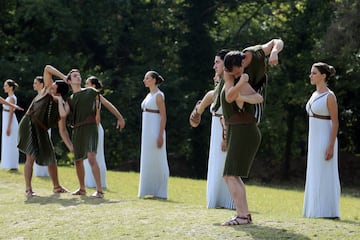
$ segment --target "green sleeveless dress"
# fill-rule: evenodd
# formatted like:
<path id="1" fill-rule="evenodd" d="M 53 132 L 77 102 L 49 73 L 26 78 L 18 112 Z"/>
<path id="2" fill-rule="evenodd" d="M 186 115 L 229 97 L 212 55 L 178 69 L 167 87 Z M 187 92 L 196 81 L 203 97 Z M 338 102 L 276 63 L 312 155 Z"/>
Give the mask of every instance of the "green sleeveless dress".
<path id="1" fill-rule="evenodd" d="M 57 127 L 57 124 L 60 118 L 58 111 L 58 106 L 50 94 L 46 94 L 41 98 L 36 101 L 34 99 L 25 115 L 24 115 L 19 124 L 18 141 L 18 148 L 22 153 L 27 154 L 32 156 L 36 158 L 36 163 L 43 166 L 54 164 L 56 163 L 56 159 L 53 144 L 50 137 L 49 138 L 48 129 L 52 127 Z"/>
<path id="2" fill-rule="evenodd" d="M 240 111 L 234 104 L 236 103 L 228 103 L 225 99 L 225 89 L 223 88 L 220 96 L 223 115 L 227 128 L 226 132 L 227 152 L 223 174 L 225 176 L 234 176 L 247 177 L 260 144 L 261 138 L 261 134 L 257 126 L 256 120 L 254 116 L 255 107 L 253 105 L 245 103 L 242 109 Z"/>
<path id="3" fill-rule="evenodd" d="M 69 97 L 68 101 L 70 108 L 70 113 L 71 125 L 73 129 L 72 134 L 72 140 L 74 148 L 74 152 L 75 160 L 83 159 L 87 158 L 87 152 L 96 152 L 98 143 L 98 130 L 95 118 L 96 114 L 96 98 L 99 93 L 95 89 L 89 88 L 85 88 L 78 92 L 74 93 Z"/>

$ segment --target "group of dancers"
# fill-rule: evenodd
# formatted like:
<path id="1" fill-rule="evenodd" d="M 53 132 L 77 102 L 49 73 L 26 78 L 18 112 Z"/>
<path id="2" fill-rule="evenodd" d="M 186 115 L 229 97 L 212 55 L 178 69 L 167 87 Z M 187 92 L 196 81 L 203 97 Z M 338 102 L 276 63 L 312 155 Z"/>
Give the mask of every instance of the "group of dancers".
<path id="1" fill-rule="evenodd" d="M 240 225 L 253 223 L 247 202 L 245 185 L 241 178 L 247 178 L 261 141 L 261 134 L 258 127 L 264 110 L 264 93 L 267 83 L 267 74 L 266 65 L 278 65 L 278 54 L 282 51 L 284 43 L 281 39 L 272 39 L 266 43 L 248 47 L 241 51 L 220 50 L 215 56 L 213 68 L 215 72 L 214 82 L 216 87 L 205 94 L 204 98 L 197 102 L 189 118 L 190 125 L 195 128 L 201 123 L 201 116 L 209 105 L 212 118 L 207 180 L 207 207 L 235 209 L 236 215 L 223 223 L 224 226 Z M 96 190 L 91 196 L 102 198 L 104 194 L 101 187 L 106 187 L 106 165 L 98 166 L 97 153 L 103 153 L 103 129 L 100 122 L 100 106 L 105 106 L 117 119 L 117 128 L 121 129 L 125 127 L 125 121 L 121 114 L 99 91 L 102 87 L 100 81 L 95 77 L 91 77 L 86 80 L 86 88 L 81 88 L 81 76 L 79 70 L 73 69 L 66 75 L 48 64 L 44 69 L 43 86 L 34 99 L 19 125 L 18 149 L 27 155 L 24 170 L 27 197 L 36 195 L 32 188 L 31 181 L 34 162 L 47 167 L 53 183 L 53 192 L 58 193 L 68 192 L 58 181 L 56 161 L 48 129 L 58 126 L 60 135 L 69 151 L 74 153 L 76 170 L 80 187 L 71 194 L 78 195 L 86 195 L 86 186 L 84 182 L 85 171 L 93 179 Z M 304 208 L 303 215 L 309 217 L 340 218 L 339 209 L 340 188 L 337 165 L 337 138 L 338 124 L 336 96 L 327 86 L 327 82 L 335 72 L 333 67 L 324 63 L 317 63 L 312 66 L 310 75 L 311 83 L 317 87 L 306 108 L 309 116 L 309 145 Z M 155 71 L 147 71 L 142 82 L 150 90 L 141 104 L 142 113 L 142 125 L 139 190 L 138 197 L 143 198 L 148 196 L 160 199 L 168 199 L 168 187 L 169 169 L 166 150 L 166 118 L 165 95 L 158 87 L 165 79 Z M 19 108 L 14 101 L 0 100 L 5 104 L 3 114 Z M 65 126 L 66 117 L 70 121 L 73 129 L 71 140 Z M 65 98 L 70 85 L 72 92 L 71 97 Z M 332 183 L 324 187 L 323 179 L 328 179 Z M 63 80 L 54 81 L 53 76 Z M 321 138 L 321 148 L 319 142 L 317 138 Z"/>

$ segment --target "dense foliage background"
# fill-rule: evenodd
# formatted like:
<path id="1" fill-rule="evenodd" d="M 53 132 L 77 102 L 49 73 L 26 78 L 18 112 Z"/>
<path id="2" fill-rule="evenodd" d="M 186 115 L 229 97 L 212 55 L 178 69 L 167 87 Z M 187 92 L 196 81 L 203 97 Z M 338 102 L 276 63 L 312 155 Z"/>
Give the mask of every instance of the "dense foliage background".
<path id="1" fill-rule="evenodd" d="M 140 0 L 136 1 L 124 0 L 8 0 L 0 2 L 0 79 L 5 80 L 11 77 L 21 85 L 16 93 L 20 106 L 27 108 L 35 94 L 32 88 L 34 76 L 41 75 L 45 64 L 51 64 L 66 74 L 72 68 L 80 68 L 84 80 L 92 74 L 101 78 L 105 86 L 104 96 L 118 108 L 127 120 L 126 130 L 121 133 L 115 131 L 115 119 L 106 109 L 102 113 L 102 120 L 105 131 L 106 162 L 109 169 L 138 171 L 139 167 L 141 123 L 140 103 L 148 91 L 141 82 L 145 72 L 151 69 L 159 72 L 166 79 L 161 88 L 165 93 L 168 118 L 167 129 L 167 146 L 171 175 L 199 178 L 206 178 L 210 128 L 210 113 L 204 113 L 199 128 L 192 129 L 188 122 L 189 115 L 197 100 L 202 98 L 205 92 L 212 88 L 213 64 L 214 55 L 220 48 L 241 49 L 251 45 L 262 44 L 273 38 L 282 38 L 286 45 L 280 55 L 280 65 L 268 69 L 270 82 L 268 88 L 265 117 L 260 125 L 263 139 L 251 176 L 267 181 L 279 179 L 304 178 L 307 138 L 307 119 L 304 106 L 314 87 L 310 85 L 308 75 L 313 62 L 323 61 L 333 65 L 337 71 L 336 79 L 328 85 L 336 93 L 339 105 L 340 128 L 339 132 L 341 177 L 349 183 L 360 184 L 354 177 L 360 173 L 359 155 L 360 151 L 359 98 L 360 40 L 360 2 L 355 0 L 273 0 L 244 1 L 216 0 Z M 60 164 L 72 164 L 72 159 L 55 133 L 56 149 Z M 24 113 L 16 112 L 19 120 Z"/>

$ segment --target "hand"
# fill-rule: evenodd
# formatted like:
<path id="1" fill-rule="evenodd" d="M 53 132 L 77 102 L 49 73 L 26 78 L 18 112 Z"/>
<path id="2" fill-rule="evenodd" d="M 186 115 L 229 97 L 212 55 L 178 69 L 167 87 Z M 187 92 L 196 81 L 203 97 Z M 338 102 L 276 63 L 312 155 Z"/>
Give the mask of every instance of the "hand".
<path id="1" fill-rule="evenodd" d="M 160 148 L 162 147 L 163 143 L 163 137 L 161 136 L 159 136 L 157 140 L 157 147 Z"/>
<path id="2" fill-rule="evenodd" d="M 9 127 L 6 131 L 6 135 L 9 136 L 11 135 L 11 129 Z"/>
<path id="3" fill-rule="evenodd" d="M 274 66 L 278 64 L 278 56 L 277 52 L 271 52 L 268 60 L 268 64 L 271 66 Z"/>
<path id="4" fill-rule="evenodd" d="M 334 150 L 333 147 L 329 146 L 326 150 L 325 155 L 325 160 L 329 160 L 333 158 L 333 154 Z"/>
<path id="5" fill-rule="evenodd" d="M 239 82 L 236 84 L 241 84 L 242 86 L 243 83 L 247 83 L 249 81 L 249 77 L 248 74 L 244 73 L 243 73 L 240 78 Z"/>
<path id="6" fill-rule="evenodd" d="M 226 142 L 225 138 L 224 140 L 222 140 L 221 145 L 221 149 L 224 153 L 227 149 Z"/>
<path id="7" fill-rule="evenodd" d="M 125 121 L 124 118 L 120 117 L 122 118 L 120 118 L 117 120 L 117 124 L 116 128 L 119 129 L 119 127 L 121 132 L 123 128 L 124 130 L 125 125 Z"/>

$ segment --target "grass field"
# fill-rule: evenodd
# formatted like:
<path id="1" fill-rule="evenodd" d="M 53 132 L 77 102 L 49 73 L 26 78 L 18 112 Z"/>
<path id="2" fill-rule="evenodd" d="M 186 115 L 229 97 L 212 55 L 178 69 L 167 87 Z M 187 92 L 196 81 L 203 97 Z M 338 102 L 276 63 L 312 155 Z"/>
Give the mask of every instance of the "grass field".
<path id="1" fill-rule="evenodd" d="M 253 218 L 253 224 L 244 226 L 224 227 L 219 225 L 224 221 L 234 215 L 235 211 L 223 209 L 206 209 L 206 181 L 171 177 L 169 181 L 169 197 L 167 201 L 160 200 L 138 199 L 137 195 L 139 174 L 132 172 L 118 172 L 108 171 L 108 188 L 105 192 L 105 199 L 95 199 L 85 196 L 80 197 L 69 194 L 52 194 L 52 186 L 49 178 L 33 177 L 33 188 L 40 196 L 29 199 L 24 198 L 23 164 L 17 173 L 12 173 L 6 170 L 0 170 L 0 239 L 153 239 L 307 239 L 360 239 L 360 204 L 359 189 L 344 189 L 341 198 L 341 221 L 302 218 L 303 188 L 279 185 L 273 186 L 262 186 L 251 181 L 247 183 L 247 192 L 249 205 Z M 72 191 L 78 187 L 74 168 L 66 167 L 59 167 L 60 182 L 67 188 Z M 87 189 L 88 195 L 92 193 L 94 189 Z"/>

